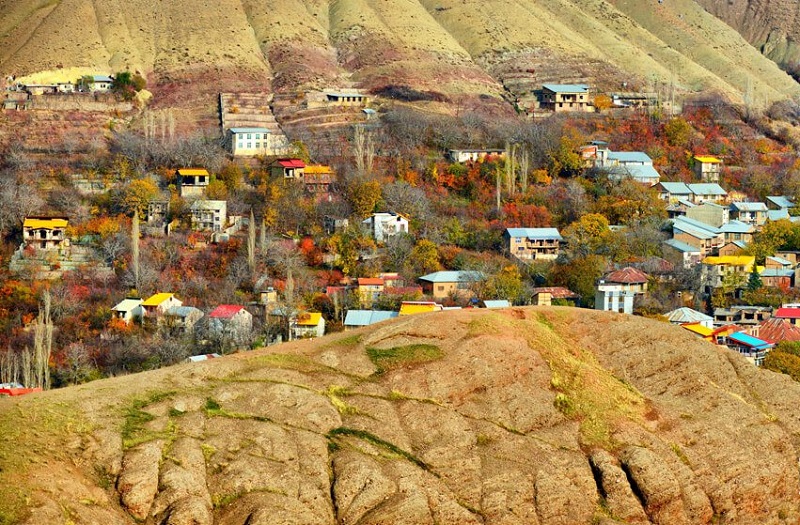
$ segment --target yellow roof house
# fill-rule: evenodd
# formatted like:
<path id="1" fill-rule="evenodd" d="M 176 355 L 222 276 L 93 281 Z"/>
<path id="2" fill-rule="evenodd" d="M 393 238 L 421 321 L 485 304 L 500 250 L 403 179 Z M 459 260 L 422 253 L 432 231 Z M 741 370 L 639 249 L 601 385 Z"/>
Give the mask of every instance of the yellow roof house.
<path id="1" fill-rule="evenodd" d="M 157 306 L 170 299 L 175 294 L 171 293 L 157 293 L 146 299 L 142 304 L 142 306 Z"/>
<path id="2" fill-rule="evenodd" d="M 64 218 L 26 218 L 23 224 L 23 228 L 28 229 L 51 229 L 66 228 L 68 225 L 68 220 Z"/>
<path id="3" fill-rule="evenodd" d="M 181 168 L 177 170 L 178 174 L 182 176 L 208 176 L 209 174 L 206 169 L 198 168 Z"/>
<path id="4" fill-rule="evenodd" d="M 322 315 L 321 313 L 315 313 L 304 313 L 299 315 L 296 324 L 299 326 L 315 326 L 319 325 Z"/>
<path id="5" fill-rule="evenodd" d="M 721 161 L 718 157 L 711 156 L 698 155 L 693 158 L 698 161 L 704 163 L 721 163 Z"/>
<path id="6" fill-rule="evenodd" d="M 740 267 L 744 269 L 744 271 L 752 271 L 753 266 L 755 263 L 755 256 L 739 255 L 728 255 L 726 256 L 709 256 L 703 259 L 702 263 L 707 265 L 718 266 Z"/>

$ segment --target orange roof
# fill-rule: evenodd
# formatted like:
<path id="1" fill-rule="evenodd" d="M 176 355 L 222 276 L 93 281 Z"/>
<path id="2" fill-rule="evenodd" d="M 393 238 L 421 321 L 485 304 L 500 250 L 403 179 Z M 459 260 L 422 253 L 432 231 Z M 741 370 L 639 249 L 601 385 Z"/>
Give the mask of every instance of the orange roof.
<path id="1" fill-rule="evenodd" d="M 384 280 L 380 278 L 358 278 L 358 286 L 378 285 L 382 285 L 386 284 Z"/>
<path id="2" fill-rule="evenodd" d="M 179 175 L 186 176 L 208 176 L 209 174 L 206 169 L 198 168 L 181 168 L 177 170 Z"/>

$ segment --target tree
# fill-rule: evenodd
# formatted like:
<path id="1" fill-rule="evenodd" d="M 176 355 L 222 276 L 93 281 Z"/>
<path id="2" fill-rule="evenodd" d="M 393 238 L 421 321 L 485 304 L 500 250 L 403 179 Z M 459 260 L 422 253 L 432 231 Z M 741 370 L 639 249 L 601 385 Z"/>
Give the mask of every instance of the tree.
<path id="1" fill-rule="evenodd" d="M 609 227 L 609 222 L 603 215 L 597 214 L 586 214 L 577 221 L 571 224 L 563 231 L 563 235 L 567 243 L 568 248 L 574 257 L 585 257 L 591 254 L 608 253 L 612 239 L 612 233 Z"/>
<path id="2" fill-rule="evenodd" d="M 608 95 L 604 94 L 599 94 L 594 97 L 594 106 L 598 112 L 602 112 L 606 110 L 611 108 L 613 104 L 612 99 Z"/>
<path id="3" fill-rule="evenodd" d="M 116 196 L 117 204 L 121 212 L 129 215 L 138 214 L 140 218 L 146 215 L 149 202 L 158 196 L 158 188 L 155 182 L 148 178 L 134 180 L 128 183 Z"/>
<path id="4" fill-rule="evenodd" d="M 359 218 L 363 219 L 369 217 L 381 197 L 381 186 L 376 180 L 366 180 L 354 179 L 348 184 L 347 191 L 347 197 L 355 215 Z"/>
<path id="5" fill-rule="evenodd" d="M 437 245 L 431 241 L 423 239 L 418 242 L 411 251 L 406 261 L 406 267 L 409 274 L 415 276 L 419 276 L 434 272 L 441 269 Z"/>
<path id="6" fill-rule="evenodd" d="M 757 265 L 754 264 L 751 271 L 748 281 L 747 287 L 748 291 L 753 292 L 757 290 L 763 286 L 763 283 L 757 268 Z"/>
<path id="7" fill-rule="evenodd" d="M 520 303 L 523 299 L 525 289 L 521 274 L 518 267 L 514 265 L 509 265 L 504 267 L 497 273 L 489 277 L 483 284 L 483 290 L 482 297 L 485 299 L 505 299 L 515 304 Z"/>

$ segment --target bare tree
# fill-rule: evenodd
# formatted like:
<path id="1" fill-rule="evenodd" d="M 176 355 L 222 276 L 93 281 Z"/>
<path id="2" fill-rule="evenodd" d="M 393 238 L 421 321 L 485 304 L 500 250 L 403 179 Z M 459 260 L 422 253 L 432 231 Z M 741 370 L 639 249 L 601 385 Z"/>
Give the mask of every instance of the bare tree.
<path id="1" fill-rule="evenodd" d="M 375 153 L 375 147 L 372 132 L 368 130 L 362 125 L 357 125 L 354 130 L 353 149 L 354 158 L 358 174 L 363 177 L 371 174 L 373 170 Z"/>
<path id="2" fill-rule="evenodd" d="M 132 270 L 134 278 L 135 288 L 139 291 L 140 281 L 140 271 L 139 248 L 140 239 L 139 216 L 138 211 L 134 211 L 132 222 L 131 237 Z"/>

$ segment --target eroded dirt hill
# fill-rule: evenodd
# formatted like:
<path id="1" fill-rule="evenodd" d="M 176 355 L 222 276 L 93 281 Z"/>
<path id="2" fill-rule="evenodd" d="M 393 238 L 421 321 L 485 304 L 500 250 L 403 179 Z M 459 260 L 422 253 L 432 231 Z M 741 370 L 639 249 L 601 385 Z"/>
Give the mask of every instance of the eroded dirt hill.
<path id="1" fill-rule="evenodd" d="M 796 524 L 800 518 L 800 481 L 797 464 L 800 429 L 800 386 L 783 376 L 756 369 L 734 353 L 694 339 L 688 332 L 652 320 L 574 309 L 515 308 L 501 311 L 468 310 L 402 318 L 368 329 L 191 364 L 0 402 L 0 510 L 7 521 L 24 523 L 183 524 L 537 524 Z"/>
<path id="2" fill-rule="evenodd" d="M 654 90 L 667 84 L 686 91 L 714 90 L 739 100 L 749 86 L 753 100 L 770 101 L 800 94 L 800 86 L 728 25 L 711 15 L 695 0 L 547 0 L 237 0 L 156 2 L 152 0 L 0 0 L 0 73 L 20 76 L 39 71 L 82 66 L 109 73 L 127 68 L 145 73 L 160 105 L 185 105 L 207 104 L 218 91 L 273 91 L 282 93 L 311 88 L 359 86 L 370 90 L 398 84 L 439 93 L 456 103 L 463 98 L 496 102 L 503 96 L 520 97 L 546 82 L 588 82 L 602 90 Z"/>

